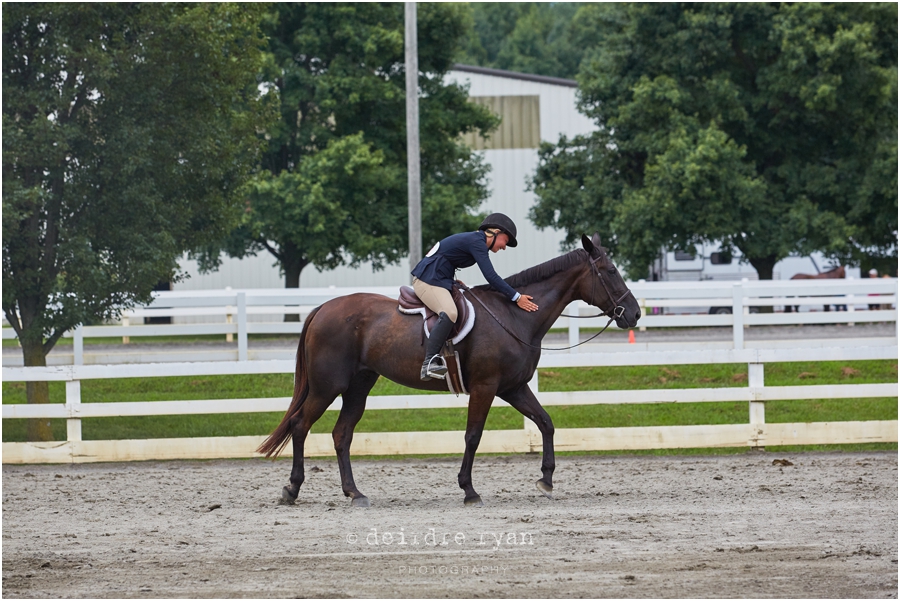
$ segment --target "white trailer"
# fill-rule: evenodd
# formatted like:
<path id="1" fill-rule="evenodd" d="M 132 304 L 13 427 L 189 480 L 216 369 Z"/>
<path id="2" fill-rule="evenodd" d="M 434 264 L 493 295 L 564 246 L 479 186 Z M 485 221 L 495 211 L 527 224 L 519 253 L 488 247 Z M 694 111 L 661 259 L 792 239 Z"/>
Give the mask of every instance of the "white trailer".
<path id="1" fill-rule="evenodd" d="M 648 281 L 659 281 L 686 282 L 693 281 L 726 281 L 759 280 L 758 274 L 749 262 L 736 250 L 730 255 L 722 250 L 718 244 L 703 244 L 695 246 L 695 253 L 662 249 L 657 259 L 651 266 Z M 776 263 L 773 270 L 773 280 L 788 280 L 795 275 L 801 273 L 812 275 L 827 271 L 837 266 L 819 252 L 808 256 L 790 256 Z M 724 314 L 731 313 L 731 307 L 685 307 L 678 311 L 684 313 L 699 313 Z M 845 274 L 848 279 L 860 278 L 860 271 L 858 267 L 848 267 Z"/>

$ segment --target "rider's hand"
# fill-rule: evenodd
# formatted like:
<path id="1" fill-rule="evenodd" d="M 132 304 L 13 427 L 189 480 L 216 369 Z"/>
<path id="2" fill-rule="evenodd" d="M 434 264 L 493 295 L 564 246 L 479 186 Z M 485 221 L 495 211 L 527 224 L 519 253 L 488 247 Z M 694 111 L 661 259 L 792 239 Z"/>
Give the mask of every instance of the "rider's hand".
<path id="1" fill-rule="evenodd" d="M 532 302 L 533 297 L 532 296 L 521 294 L 516 302 L 519 307 L 524 310 L 529 312 L 533 312 L 538 310 L 538 305 Z"/>

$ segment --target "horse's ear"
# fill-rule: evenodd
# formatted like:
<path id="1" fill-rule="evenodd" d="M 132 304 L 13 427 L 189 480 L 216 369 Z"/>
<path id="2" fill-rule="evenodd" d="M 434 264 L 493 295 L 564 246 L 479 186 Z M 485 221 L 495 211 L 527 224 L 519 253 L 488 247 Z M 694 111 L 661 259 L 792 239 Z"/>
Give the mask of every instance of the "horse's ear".
<path id="1" fill-rule="evenodd" d="M 595 231 L 592 237 L 592 242 L 595 247 L 599 248 L 602 246 L 601 241 L 599 236 L 599 232 Z"/>
<path id="2" fill-rule="evenodd" d="M 582 246 L 588 253 L 592 255 L 595 248 L 598 244 L 594 244 L 594 242 L 584 234 L 582 236 Z M 599 244 L 599 236 L 595 232 L 594 238 Z"/>

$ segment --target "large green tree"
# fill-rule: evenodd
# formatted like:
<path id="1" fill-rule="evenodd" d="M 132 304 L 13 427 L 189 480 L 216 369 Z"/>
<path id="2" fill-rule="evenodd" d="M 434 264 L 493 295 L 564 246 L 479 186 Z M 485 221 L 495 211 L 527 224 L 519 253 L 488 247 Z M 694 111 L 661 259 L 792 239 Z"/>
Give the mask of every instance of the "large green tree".
<path id="1" fill-rule="evenodd" d="M 140 3 L 106 4 L 3 3 L 3 203 L 2 308 L 22 344 L 25 366 L 46 366 L 46 356 L 63 333 L 80 324 L 116 316 L 121 309 L 148 300 L 155 283 L 175 277 L 178 258 L 188 249 L 208 244 L 232 227 L 242 206 L 236 193 L 257 161 L 260 144 L 256 132 L 266 112 L 257 87 L 263 41 L 258 28 L 260 10 L 257 5 Z M 48 402 L 47 383 L 28 383 L 28 402 Z M 46 421 L 30 423 L 31 439 L 49 439 Z"/>
<path id="2" fill-rule="evenodd" d="M 691 250 L 696 242 L 722 241 L 726 249 L 739 249 L 763 279 L 771 279 L 774 264 L 789 254 L 822 251 L 848 265 L 897 255 L 897 4 L 740 3 L 720 4 L 647 4 L 598 5 L 583 13 L 603 35 L 579 72 L 580 109 L 597 122 L 597 132 L 543 147 L 533 185 L 539 199 L 531 214 L 538 225 L 564 228 L 572 241 L 579 232 L 600 229 L 634 277 L 642 277 L 661 246 Z"/>
<path id="3" fill-rule="evenodd" d="M 462 63 L 527 73 L 572 78 L 576 74 L 585 50 L 595 44 L 598 31 L 586 25 L 591 21 L 580 17 L 581 11 L 590 10 L 590 6 L 577 3 L 518 2 L 514 3 L 491 2 L 468 3 L 473 22 L 457 60 Z"/>
<path id="4" fill-rule="evenodd" d="M 268 59 L 262 79 L 280 100 L 281 121 L 267 130 L 268 152 L 262 157 L 260 173 L 248 187 L 243 221 L 223 246 L 228 255 L 239 257 L 265 250 L 273 255 L 284 274 L 286 287 L 298 287 L 302 270 L 311 264 L 320 269 L 371 261 L 376 268 L 398 261 L 408 250 L 408 217 L 403 5 L 372 3 L 279 3 L 266 16 L 264 29 L 269 38 Z M 484 163 L 459 139 L 462 133 L 475 130 L 486 132 L 496 126 L 497 119 L 484 108 L 468 102 L 465 88 L 443 82 L 466 24 L 464 6 L 449 4 L 419 4 L 418 37 L 423 239 L 432 241 L 461 230 L 476 228 L 480 217 L 474 213 L 487 195 Z M 214 268 L 221 257 L 216 247 L 201 258 L 201 268 Z"/>

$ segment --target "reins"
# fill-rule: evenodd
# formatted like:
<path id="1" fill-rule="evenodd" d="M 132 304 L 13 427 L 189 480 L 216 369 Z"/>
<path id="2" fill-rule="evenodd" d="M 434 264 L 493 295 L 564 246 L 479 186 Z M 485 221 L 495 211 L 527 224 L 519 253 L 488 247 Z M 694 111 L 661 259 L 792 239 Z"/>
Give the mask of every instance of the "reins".
<path id="1" fill-rule="evenodd" d="M 615 300 L 615 306 L 607 323 L 601 330 L 586 340 L 571 346 L 558 348 L 551 348 L 543 347 L 531 344 L 523 340 L 506 326 L 481 299 L 472 292 L 471 288 L 465 286 L 460 283 L 461 289 L 471 293 L 471 295 L 505 331 L 521 344 L 534 348 L 542 350 L 554 351 L 561 350 L 568 350 L 589 342 L 604 332 L 616 317 L 621 317 L 624 313 L 624 306 L 618 304 L 631 292 L 627 289 L 619 298 Z M 590 316 L 570 315 L 560 315 L 561 317 L 576 318 L 594 318 L 608 315 L 607 311 L 601 311 L 599 314 Z M 607 297 L 611 299 L 612 295 L 599 270 L 594 273 L 596 273 L 602 285 L 607 293 Z M 590 265 L 594 266 L 599 258 L 589 260 Z M 592 278 L 591 295 L 593 299 L 593 288 L 594 286 Z"/>

